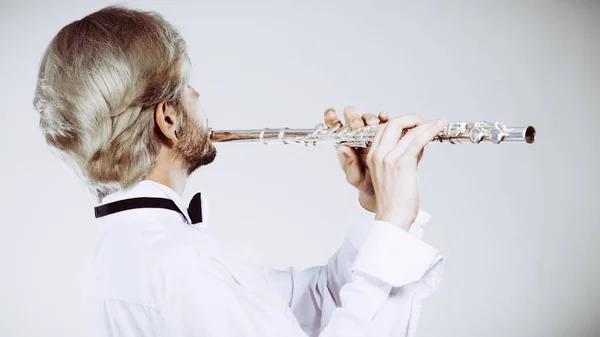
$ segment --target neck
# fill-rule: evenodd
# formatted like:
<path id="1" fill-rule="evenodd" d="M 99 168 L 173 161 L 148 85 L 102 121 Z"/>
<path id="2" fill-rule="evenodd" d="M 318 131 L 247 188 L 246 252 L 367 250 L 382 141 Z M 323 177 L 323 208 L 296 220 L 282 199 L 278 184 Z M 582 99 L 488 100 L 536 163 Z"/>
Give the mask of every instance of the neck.
<path id="1" fill-rule="evenodd" d="M 168 153 L 162 150 L 153 168 L 144 178 L 144 180 L 150 180 L 164 185 L 172 189 L 178 194 L 182 196 L 185 189 L 188 176 L 187 172 L 179 165 L 179 161 L 174 158 Z"/>

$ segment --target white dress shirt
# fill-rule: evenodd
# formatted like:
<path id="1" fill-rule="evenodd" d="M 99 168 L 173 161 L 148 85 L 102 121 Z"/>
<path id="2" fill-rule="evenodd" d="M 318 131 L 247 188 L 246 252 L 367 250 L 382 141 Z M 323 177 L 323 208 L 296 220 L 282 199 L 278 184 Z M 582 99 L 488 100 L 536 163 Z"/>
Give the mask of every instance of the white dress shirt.
<path id="1" fill-rule="evenodd" d="M 171 337 L 212 336 L 227 337 L 254 336 L 258 337 L 281 336 L 345 336 L 414 336 L 418 318 L 420 300 L 436 291 L 442 275 L 443 259 L 434 248 L 421 241 L 422 226 L 430 217 L 421 210 L 409 233 L 386 222 L 370 220 L 354 224 L 340 248 L 324 265 L 301 270 L 293 268 L 281 270 L 257 267 L 234 255 L 207 233 L 204 225 L 190 225 L 186 206 L 177 193 L 162 184 L 147 180 L 103 198 L 102 204 L 134 197 L 159 197 L 172 199 L 185 215 L 166 209 L 135 209 L 112 214 L 98 219 L 99 234 L 92 265 L 93 276 L 92 293 L 95 321 L 100 336 L 152 336 Z"/>

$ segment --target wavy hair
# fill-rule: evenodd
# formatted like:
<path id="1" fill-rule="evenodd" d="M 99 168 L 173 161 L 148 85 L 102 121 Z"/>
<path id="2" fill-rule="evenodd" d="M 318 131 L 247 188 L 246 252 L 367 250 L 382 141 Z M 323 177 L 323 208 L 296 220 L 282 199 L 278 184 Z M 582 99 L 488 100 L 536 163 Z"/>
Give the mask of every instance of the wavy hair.
<path id="1" fill-rule="evenodd" d="M 161 138 L 156 129 L 154 114 L 155 105 L 163 100 L 177 104 L 181 91 L 188 81 L 191 68 L 185 42 L 176 29 L 155 12 L 145 12 L 119 7 L 106 7 L 62 28 L 49 44 L 42 59 L 35 91 L 34 106 L 40 117 L 39 124 L 48 145 L 54 148 L 85 182 L 91 192 L 100 200 L 106 195 L 129 186 L 141 180 L 151 169 L 156 161 L 160 148 Z"/>

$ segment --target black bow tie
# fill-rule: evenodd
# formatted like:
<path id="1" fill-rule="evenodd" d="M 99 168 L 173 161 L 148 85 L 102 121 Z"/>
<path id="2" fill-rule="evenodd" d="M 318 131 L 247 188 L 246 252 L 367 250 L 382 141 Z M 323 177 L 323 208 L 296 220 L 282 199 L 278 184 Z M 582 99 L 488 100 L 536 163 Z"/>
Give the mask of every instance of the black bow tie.
<path id="1" fill-rule="evenodd" d="M 201 194 L 202 193 L 198 192 L 192 198 L 189 204 L 187 212 L 193 224 L 201 223 L 203 219 L 202 214 L 202 203 Z"/>
<path id="2" fill-rule="evenodd" d="M 133 209 L 146 208 L 159 208 L 168 209 L 179 213 L 185 216 L 173 200 L 165 198 L 147 197 L 140 197 L 138 198 L 125 199 L 94 207 L 95 217 L 98 218 L 119 212 Z M 193 224 L 201 223 L 203 219 L 202 214 L 202 204 L 201 193 L 199 192 L 192 197 L 187 212 Z"/>

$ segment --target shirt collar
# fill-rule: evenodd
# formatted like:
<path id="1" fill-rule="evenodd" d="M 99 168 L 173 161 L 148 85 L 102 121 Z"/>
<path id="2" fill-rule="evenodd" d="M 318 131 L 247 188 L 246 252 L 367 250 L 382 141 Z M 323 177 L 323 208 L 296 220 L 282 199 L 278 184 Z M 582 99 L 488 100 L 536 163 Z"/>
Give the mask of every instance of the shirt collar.
<path id="1" fill-rule="evenodd" d="M 169 187 L 154 181 L 148 180 L 143 180 L 139 183 L 144 183 L 153 185 L 158 188 L 170 199 L 174 201 L 177 206 L 182 212 L 188 224 L 192 223 L 188 213 L 187 207 L 178 193 L 177 193 Z"/>
<path id="2" fill-rule="evenodd" d="M 102 204 L 119 200 L 136 197 L 165 197 L 173 201 L 183 214 L 184 218 L 184 221 L 190 224 L 192 223 L 187 211 L 187 207 L 180 196 L 173 190 L 167 186 L 151 180 L 143 180 L 124 190 L 122 190 L 108 195 L 102 199 Z M 199 223 L 193 226 L 202 227 L 206 227 L 205 223 Z"/>

